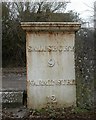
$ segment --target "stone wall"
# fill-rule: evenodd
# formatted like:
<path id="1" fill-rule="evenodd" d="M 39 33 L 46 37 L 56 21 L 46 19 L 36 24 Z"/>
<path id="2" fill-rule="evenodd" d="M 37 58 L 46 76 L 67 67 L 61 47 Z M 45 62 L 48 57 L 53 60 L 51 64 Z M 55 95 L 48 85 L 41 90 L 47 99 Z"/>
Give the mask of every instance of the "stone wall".
<path id="1" fill-rule="evenodd" d="M 23 101 L 24 93 L 23 95 L 24 91 L 16 90 L 3 90 L 1 91 L 0 92 L 0 96 L 2 96 L 2 107 L 18 107 L 18 104 L 20 106 L 21 105 L 22 107 L 23 103 Z"/>

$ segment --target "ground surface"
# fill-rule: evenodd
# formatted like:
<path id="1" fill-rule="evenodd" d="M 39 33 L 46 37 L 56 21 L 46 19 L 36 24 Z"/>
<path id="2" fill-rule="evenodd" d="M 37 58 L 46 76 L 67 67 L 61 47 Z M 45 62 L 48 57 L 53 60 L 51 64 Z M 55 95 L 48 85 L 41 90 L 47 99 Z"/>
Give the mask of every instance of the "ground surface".
<path id="1" fill-rule="evenodd" d="M 38 110 L 39 111 L 34 110 L 30 110 L 23 107 L 19 108 L 13 108 L 15 109 L 11 108 L 10 109 L 6 108 L 8 109 L 3 109 L 2 114 L 3 112 L 2 120 L 96 120 L 96 112 L 95 110 L 89 111 L 90 110 L 75 109 L 76 110 L 68 108 L 66 109 L 49 109 L 49 108 Z"/>

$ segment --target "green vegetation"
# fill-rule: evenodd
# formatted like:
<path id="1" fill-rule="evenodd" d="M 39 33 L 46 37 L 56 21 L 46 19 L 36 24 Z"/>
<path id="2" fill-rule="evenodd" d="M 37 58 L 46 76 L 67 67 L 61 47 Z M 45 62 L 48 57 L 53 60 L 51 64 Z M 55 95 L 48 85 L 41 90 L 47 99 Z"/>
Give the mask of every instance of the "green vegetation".
<path id="1" fill-rule="evenodd" d="M 74 114 L 78 114 L 87 113 L 91 111 L 89 110 L 78 107 L 74 107 L 62 108 L 56 108 L 56 109 L 48 107 L 49 108 L 44 108 L 37 110 L 30 109 L 30 113 L 31 112 L 34 114 L 32 115 L 41 116 L 49 116 L 51 118 L 57 118 L 59 116 L 65 116 L 67 113 L 67 115 L 70 114 L 68 115 Z"/>

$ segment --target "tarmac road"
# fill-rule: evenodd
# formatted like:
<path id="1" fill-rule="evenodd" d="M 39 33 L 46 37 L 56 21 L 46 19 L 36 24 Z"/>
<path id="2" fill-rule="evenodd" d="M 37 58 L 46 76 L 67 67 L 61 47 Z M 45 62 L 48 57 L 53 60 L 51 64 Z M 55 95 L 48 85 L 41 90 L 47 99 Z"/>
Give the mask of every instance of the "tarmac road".
<path id="1" fill-rule="evenodd" d="M 20 90 L 26 90 L 26 72 L 25 68 L 13 68 L 15 69 L 11 68 L 13 69 L 9 68 L 11 69 L 5 68 L 4 68 L 2 72 L 2 89 L 11 89 L 15 90 L 13 89 Z"/>

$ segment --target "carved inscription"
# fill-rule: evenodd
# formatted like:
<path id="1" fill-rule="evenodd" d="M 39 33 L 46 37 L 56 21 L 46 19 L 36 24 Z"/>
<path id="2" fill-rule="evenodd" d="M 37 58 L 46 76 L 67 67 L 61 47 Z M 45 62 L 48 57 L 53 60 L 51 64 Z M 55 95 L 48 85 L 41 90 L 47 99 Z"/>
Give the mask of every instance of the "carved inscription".
<path id="1" fill-rule="evenodd" d="M 54 59 L 49 59 L 48 64 L 49 67 L 53 67 L 55 64 L 55 63 Z"/>
<path id="2" fill-rule="evenodd" d="M 57 104 L 57 100 L 55 95 L 50 95 L 52 96 L 47 96 L 46 98 L 47 104 L 51 105 L 50 104 L 56 105 Z"/>
<path id="3" fill-rule="evenodd" d="M 53 86 L 58 85 L 56 86 L 67 85 L 75 85 L 75 80 L 32 80 L 30 81 L 29 79 L 28 83 L 29 85 L 34 86 Z"/>
<path id="4" fill-rule="evenodd" d="M 74 47 L 72 46 L 37 46 L 31 47 L 33 46 L 28 46 L 28 52 L 52 52 L 50 51 L 55 52 L 74 52 Z"/>

